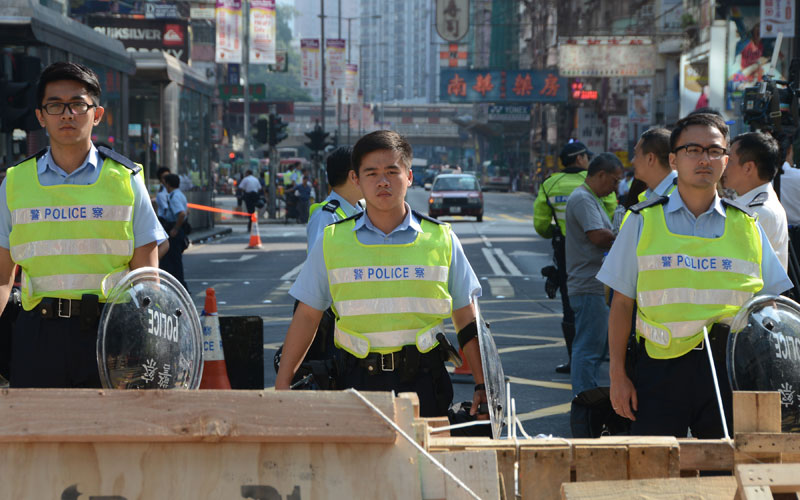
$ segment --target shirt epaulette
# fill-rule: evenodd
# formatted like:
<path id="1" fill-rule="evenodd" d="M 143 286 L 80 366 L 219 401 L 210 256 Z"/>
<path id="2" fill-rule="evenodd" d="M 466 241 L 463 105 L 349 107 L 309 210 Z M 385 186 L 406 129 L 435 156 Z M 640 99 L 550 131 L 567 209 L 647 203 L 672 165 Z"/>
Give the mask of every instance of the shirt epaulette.
<path id="1" fill-rule="evenodd" d="M 445 223 L 436 219 L 423 214 L 415 210 L 412 210 L 412 214 L 419 218 L 419 219 L 423 219 L 436 224 L 440 225 L 444 225 Z"/>
<path id="2" fill-rule="evenodd" d="M 669 198 L 666 196 L 654 196 L 654 197 L 633 205 L 629 209 L 630 211 L 637 214 L 642 210 L 649 207 L 661 204 L 665 204 Z"/>
<path id="3" fill-rule="evenodd" d="M 768 201 L 769 195 L 767 192 L 761 192 L 755 196 L 753 200 L 746 207 L 755 207 L 762 206 Z"/>
<path id="4" fill-rule="evenodd" d="M 722 199 L 722 203 L 725 208 L 729 207 L 737 209 L 751 217 L 755 217 L 753 213 L 746 208 L 739 204 L 734 201 Z"/>
<path id="5" fill-rule="evenodd" d="M 338 208 L 340 207 L 340 203 L 337 199 L 332 199 L 323 205 L 322 210 L 332 213 L 335 213 Z"/>
<path id="6" fill-rule="evenodd" d="M 47 148 L 44 148 L 35 154 L 28 157 L 10 166 L 9 168 L 17 166 L 31 159 L 36 158 L 37 160 L 41 157 L 47 152 Z"/>
<path id="7" fill-rule="evenodd" d="M 124 166 L 132 171 L 132 175 L 136 175 L 141 171 L 141 167 L 128 158 L 104 146 L 101 146 L 97 148 L 100 155 L 104 158 L 109 158 Z"/>
<path id="8" fill-rule="evenodd" d="M 364 213 L 365 212 L 360 212 L 358 213 L 345 219 L 340 220 L 332 223 L 333 224 L 340 224 L 348 221 L 355 220 L 356 220 L 361 217 Z"/>

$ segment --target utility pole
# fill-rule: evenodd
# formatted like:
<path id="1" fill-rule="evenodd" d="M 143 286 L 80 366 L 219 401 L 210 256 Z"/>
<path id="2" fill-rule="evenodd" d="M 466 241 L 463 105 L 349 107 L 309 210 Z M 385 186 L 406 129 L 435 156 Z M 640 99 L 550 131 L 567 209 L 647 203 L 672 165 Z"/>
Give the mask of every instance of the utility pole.
<path id="1" fill-rule="evenodd" d="M 243 83 L 244 111 L 243 136 L 244 136 L 244 148 L 243 157 L 245 166 L 244 171 L 250 168 L 250 149 L 251 145 L 250 130 L 249 84 L 249 9 L 249 1 L 242 1 L 243 19 L 243 36 L 241 74 L 241 78 Z"/>
<path id="2" fill-rule="evenodd" d="M 324 0 L 320 0 L 320 5 L 321 11 L 320 15 L 321 23 L 321 86 L 321 112 L 320 121 L 323 134 L 325 130 L 325 113 L 326 91 L 326 57 L 327 49 L 325 39 L 325 19 Z M 323 171 L 321 158 L 317 160 L 318 184 L 317 201 L 319 202 L 327 196 L 326 182 L 323 178 Z M 324 187 L 326 192 L 324 196 L 322 192 Z"/>
<path id="3" fill-rule="evenodd" d="M 279 156 L 277 150 L 277 146 L 273 147 L 270 147 L 269 176 L 268 190 L 269 192 L 269 200 L 268 213 L 269 219 L 276 219 L 277 195 L 276 189 L 277 177 L 277 169 L 279 160 Z M 271 105 L 269 109 L 270 114 L 276 113 L 276 105 Z"/>
<path id="4" fill-rule="evenodd" d="M 341 138 L 341 120 L 342 98 L 342 89 L 337 89 L 337 100 L 336 117 L 337 125 L 336 129 L 337 137 Z M 337 38 L 340 39 L 342 38 L 341 27 L 342 16 L 341 7 L 342 0 L 337 0 L 338 11 L 337 24 Z M 349 38 L 348 40 L 348 46 L 349 44 Z"/>

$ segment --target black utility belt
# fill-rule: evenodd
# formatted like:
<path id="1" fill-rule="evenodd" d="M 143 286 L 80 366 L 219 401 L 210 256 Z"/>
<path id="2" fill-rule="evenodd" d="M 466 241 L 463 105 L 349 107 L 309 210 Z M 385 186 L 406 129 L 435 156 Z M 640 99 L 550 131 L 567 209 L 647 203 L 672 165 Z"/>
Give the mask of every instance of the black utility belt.
<path id="1" fill-rule="evenodd" d="M 83 295 L 81 300 L 74 299 L 54 298 L 43 298 L 31 311 L 46 319 L 66 319 L 76 317 L 83 317 L 87 319 L 94 320 L 99 317 L 102 305 L 97 295 Z"/>
<path id="2" fill-rule="evenodd" d="M 356 365 L 364 369 L 371 374 L 375 374 L 385 372 L 396 372 L 405 374 L 416 373 L 421 368 L 434 368 L 440 366 L 444 362 L 441 351 L 438 347 L 426 353 L 420 353 L 416 346 L 404 346 L 401 350 L 386 354 L 376 353 L 370 353 L 365 358 L 361 359 L 346 353 L 346 355 L 355 361 Z"/>

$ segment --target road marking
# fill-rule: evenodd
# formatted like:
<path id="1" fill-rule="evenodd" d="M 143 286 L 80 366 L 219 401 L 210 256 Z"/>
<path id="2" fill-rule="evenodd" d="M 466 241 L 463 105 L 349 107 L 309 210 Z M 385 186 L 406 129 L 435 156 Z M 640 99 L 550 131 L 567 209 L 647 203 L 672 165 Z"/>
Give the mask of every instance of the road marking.
<path id="1" fill-rule="evenodd" d="M 569 413 L 571 408 L 571 401 L 563 404 L 548 407 L 530 412 L 517 415 L 517 418 L 522 422 L 550 416 Z"/>
<path id="2" fill-rule="evenodd" d="M 496 297 L 501 296 L 510 297 L 514 297 L 514 288 L 508 280 L 504 278 L 490 278 L 488 281 L 490 288 L 491 294 Z"/>
<path id="3" fill-rule="evenodd" d="M 256 257 L 253 253 L 248 255 L 242 255 L 237 259 L 211 259 L 210 262 L 213 263 L 226 263 L 228 262 L 239 263 L 247 261 Z"/>
<path id="4" fill-rule="evenodd" d="M 543 349 L 543 348 L 560 347 L 564 346 L 566 344 L 562 341 L 557 343 L 535 345 L 523 346 L 517 346 L 502 348 L 498 349 L 498 353 L 503 354 L 525 351 Z"/>
<path id="5" fill-rule="evenodd" d="M 502 269 L 490 248 L 481 248 L 482 251 L 489 264 L 492 270 L 495 275 L 503 276 L 507 274 L 502 270 Z"/>
<path id="6" fill-rule="evenodd" d="M 490 248 L 492 247 L 492 243 L 491 242 L 484 234 L 480 234 L 480 236 L 483 242 L 486 247 Z"/>
<path id="7" fill-rule="evenodd" d="M 571 384 L 567 383 L 563 383 L 547 381 L 534 380 L 511 376 L 507 376 L 509 380 L 512 384 L 530 385 L 547 388 L 558 389 L 571 390 Z"/>
<path id="8" fill-rule="evenodd" d="M 500 261 L 505 265 L 509 272 L 513 276 L 521 276 L 521 272 L 505 254 L 501 248 L 495 248 L 495 253 Z"/>
<path id="9" fill-rule="evenodd" d="M 531 220 L 530 219 L 518 217 L 516 217 L 506 214 L 500 214 L 500 217 L 504 218 L 504 219 L 516 222 L 527 223 Z"/>
<path id="10" fill-rule="evenodd" d="M 303 263 L 300 263 L 294 268 L 279 278 L 282 280 L 293 280 L 296 278 L 303 266 Z"/>

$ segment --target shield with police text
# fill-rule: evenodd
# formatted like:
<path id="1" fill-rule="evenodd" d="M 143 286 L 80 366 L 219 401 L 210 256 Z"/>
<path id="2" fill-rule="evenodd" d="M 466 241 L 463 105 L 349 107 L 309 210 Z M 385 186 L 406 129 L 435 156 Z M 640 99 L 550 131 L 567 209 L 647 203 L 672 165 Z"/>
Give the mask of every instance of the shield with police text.
<path id="1" fill-rule="evenodd" d="M 489 328 L 480 313 L 477 294 L 473 294 L 472 299 L 475 309 L 482 366 L 486 391 L 489 416 L 491 421 L 493 439 L 499 439 L 504 423 L 504 417 L 507 410 L 506 391 L 506 384 L 504 372 L 499 354 Z"/>
<path id="2" fill-rule="evenodd" d="M 198 314 L 189 294 L 175 278 L 162 270 L 146 267 L 131 271 L 109 294 L 100 320 L 97 343 L 97 360 L 102 383 L 105 388 L 126 389 L 198 389 L 201 380 L 203 363 L 202 328 Z"/>
<path id="3" fill-rule="evenodd" d="M 757 296 L 748 301 L 741 309 L 731 324 L 731 332 L 727 346 L 727 364 L 729 379 L 733 390 L 752 391 L 776 391 L 780 393 L 781 400 L 782 432 L 800 432 L 800 305 L 788 298 L 781 296 Z"/>

